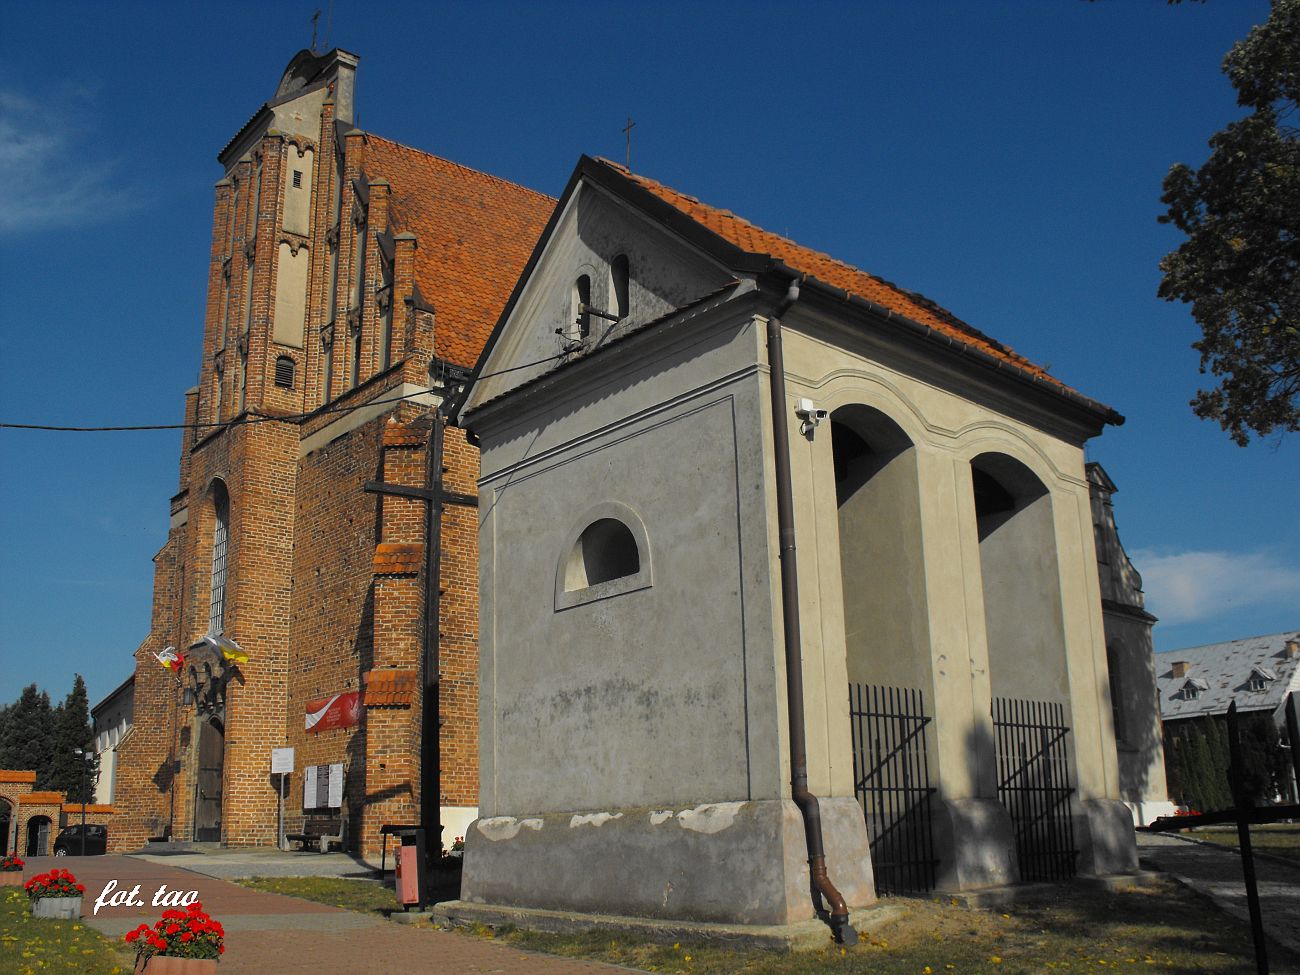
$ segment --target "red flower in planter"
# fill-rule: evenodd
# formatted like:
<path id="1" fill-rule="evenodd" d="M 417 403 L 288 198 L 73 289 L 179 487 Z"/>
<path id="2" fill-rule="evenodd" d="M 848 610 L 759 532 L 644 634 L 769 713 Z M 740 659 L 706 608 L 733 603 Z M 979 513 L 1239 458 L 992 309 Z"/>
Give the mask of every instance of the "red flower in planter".
<path id="1" fill-rule="evenodd" d="M 143 924 L 125 936 L 126 942 L 136 947 L 137 957 L 148 958 L 155 955 L 201 959 L 215 959 L 224 953 L 224 931 L 220 923 L 213 920 L 202 909 L 201 902 L 194 902 L 185 911 L 169 910 L 164 912 L 162 918 L 151 927 Z"/>
<path id="2" fill-rule="evenodd" d="M 43 898 L 78 897 L 84 892 L 84 885 L 79 884 L 73 874 L 69 871 L 56 868 L 46 873 L 40 874 L 28 880 L 24 885 L 24 889 L 32 900 Z"/>
<path id="3" fill-rule="evenodd" d="M 0 872 L 11 872 L 20 871 L 25 867 L 25 862 L 16 855 L 6 855 L 0 862 Z"/>

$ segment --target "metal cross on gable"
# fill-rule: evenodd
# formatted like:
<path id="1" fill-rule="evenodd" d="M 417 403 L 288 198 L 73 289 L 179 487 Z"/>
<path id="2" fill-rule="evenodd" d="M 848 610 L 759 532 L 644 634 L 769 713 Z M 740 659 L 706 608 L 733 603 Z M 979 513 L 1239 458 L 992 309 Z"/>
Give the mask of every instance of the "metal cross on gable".
<path id="1" fill-rule="evenodd" d="M 620 130 L 626 134 L 626 166 L 630 171 L 630 156 L 631 130 L 636 124 L 630 116 L 627 118 L 627 125 Z"/>

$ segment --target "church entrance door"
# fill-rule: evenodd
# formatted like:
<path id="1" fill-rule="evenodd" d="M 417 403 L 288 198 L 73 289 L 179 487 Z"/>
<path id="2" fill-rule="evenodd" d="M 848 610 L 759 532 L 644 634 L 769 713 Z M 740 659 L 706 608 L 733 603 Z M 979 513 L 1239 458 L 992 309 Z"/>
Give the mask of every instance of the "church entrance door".
<path id="1" fill-rule="evenodd" d="M 209 718 L 199 720 L 198 747 L 198 767 L 196 781 L 194 825 L 194 841 L 199 842 L 220 842 L 221 836 L 223 771 L 224 767 L 224 729 L 219 720 Z"/>

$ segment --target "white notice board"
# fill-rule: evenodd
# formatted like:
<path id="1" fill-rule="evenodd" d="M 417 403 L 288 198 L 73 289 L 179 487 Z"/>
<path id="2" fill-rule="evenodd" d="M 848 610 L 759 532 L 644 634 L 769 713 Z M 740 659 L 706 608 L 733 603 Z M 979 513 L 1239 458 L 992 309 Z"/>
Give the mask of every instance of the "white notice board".
<path id="1" fill-rule="evenodd" d="M 294 766 L 294 748 L 273 748 L 271 752 L 271 773 L 276 774 L 283 774 L 292 773 Z"/>

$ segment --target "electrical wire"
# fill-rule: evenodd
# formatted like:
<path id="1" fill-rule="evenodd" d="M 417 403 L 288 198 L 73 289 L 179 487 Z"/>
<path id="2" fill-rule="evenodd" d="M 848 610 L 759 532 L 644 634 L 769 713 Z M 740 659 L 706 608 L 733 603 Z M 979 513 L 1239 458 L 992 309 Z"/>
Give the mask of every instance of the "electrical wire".
<path id="1" fill-rule="evenodd" d="M 366 401 L 355 405 L 327 407 L 304 413 L 284 415 L 245 415 L 228 421 L 184 424 L 113 425 L 103 426 L 71 426 L 40 424 L 23 424 L 0 421 L 0 429 L 9 429 L 34 431 L 88 433 L 157 431 L 170 430 L 199 430 L 274 422 L 297 423 L 313 417 L 335 414 L 343 415 L 372 406 L 398 402 L 415 397 L 443 391 L 434 386 L 400 396 Z M 481 375 L 475 379 L 485 379 L 545 364 L 566 357 L 564 352 L 540 360 Z"/>

